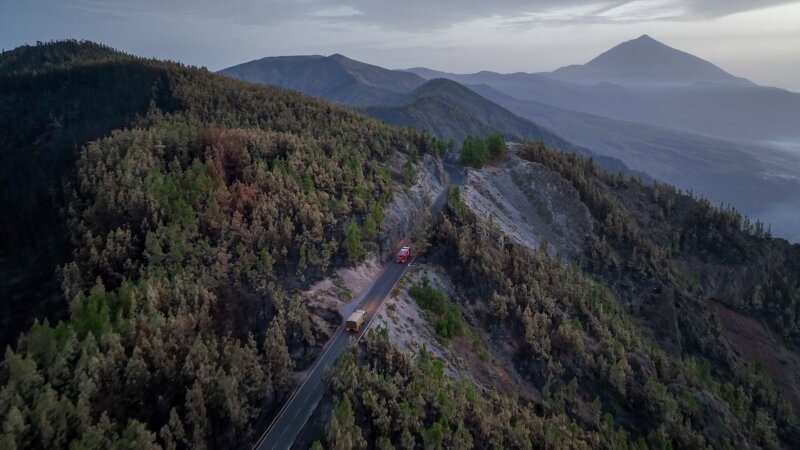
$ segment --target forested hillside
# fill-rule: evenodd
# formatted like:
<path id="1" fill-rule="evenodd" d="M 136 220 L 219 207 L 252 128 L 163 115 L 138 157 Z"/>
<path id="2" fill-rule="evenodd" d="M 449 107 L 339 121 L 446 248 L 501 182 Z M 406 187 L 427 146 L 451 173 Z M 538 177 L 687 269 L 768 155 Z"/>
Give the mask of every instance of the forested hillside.
<path id="1" fill-rule="evenodd" d="M 768 226 L 758 221 L 752 221 L 731 207 L 724 205 L 715 206 L 705 199 L 661 183 L 644 184 L 637 179 L 610 174 L 596 167 L 592 161 L 551 151 L 540 144 L 527 144 L 519 150 L 522 157 L 557 172 L 574 186 L 596 220 L 596 231 L 590 246 L 587 267 L 621 292 L 624 284 L 656 287 L 674 291 L 678 302 L 685 300 L 701 303 L 705 300 L 713 299 L 769 322 L 773 330 L 795 349 L 800 348 L 800 246 L 789 244 L 786 240 L 772 238 Z M 628 304 L 649 297 L 639 293 L 625 299 Z"/>
<path id="2" fill-rule="evenodd" d="M 104 45 L 88 41 L 81 41 L 69 40 L 52 42 L 45 44 L 40 42 L 35 45 L 25 45 L 0 54 L 0 71 L 4 74 L 33 74 L 59 68 L 67 68 L 75 65 L 93 63 L 116 58 L 131 58 L 131 56 Z"/>
<path id="3" fill-rule="evenodd" d="M 70 42 L 41 45 L 3 56 L 3 61 L 29 61 L 1 74 L 0 89 L 3 168 L 3 276 L 9 293 L 23 287 L 26 297 L 7 295 L 3 316 L 21 323 L 39 315 L 34 295 L 43 291 L 53 298 L 48 308 L 61 308 L 64 321 L 39 321 L 6 351 L 0 370 L 0 448 L 238 448 L 248 440 L 255 419 L 270 412 L 288 391 L 290 370 L 307 364 L 327 337 L 311 323 L 306 306 L 290 295 L 295 289 L 351 258 L 344 249 L 345 229 L 369 216 L 380 225 L 382 206 L 390 199 L 401 169 L 380 164 L 392 153 L 427 147 L 427 138 L 409 131 L 395 130 L 349 110 L 280 89 L 249 84 L 178 64 L 114 54 L 97 58 L 95 44 Z M 58 267 L 60 286 L 38 285 L 38 278 L 53 279 Z M 60 64 L 56 58 L 71 55 Z"/>
<path id="4" fill-rule="evenodd" d="M 783 344 L 797 356 L 800 297 L 800 246 L 770 238 L 761 223 L 751 223 L 731 209 L 718 207 L 662 184 L 645 185 L 637 180 L 601 171 L 589 160 L 556 152 L 538 143 L 524 143 L 517 155 L 558 175 L 573 185 L 580 201 L 590 210 L 593 224 L 581 257 L 568 263 L 541 248 L 533 251 L 513 242 L 490 223 L 481 221 L 463 202 L 457 189 L 450 192 L 447 215 L 434 227 L 430 239 L 430 263 L 438 264 L 456 284 L 458 305 L 474 335 L 484 333 L 524 380 L 517 385 L 519 392 L 536 391 L 541 398 L 533 401 L 444 376 L 443 363 L 422 349 L 414 361 L 396 351 L 381 332 L 349 358 L 342 358 L 329 386 L 336 403 L 322 441 L 332 449 L 351 442 L 358 448 L 390 448 L 389 442 L 433 448 L 793 448 L 800 438 L 796 382 L 777 384 L 784 372 L 792 370 L 791 360 L 785 360 L 786 367 L 768 367 L 726 338 L 729 324 L 722 322 L 713 305 L 719 301 L 747 316 L 764 321 L 783 342 L 765 350 L 770 353 Z M 353 360 L 366 366 L 355 371 Z"/>
<path id="5" fill-rule="evenodd" d="M 170 97 L 169 80 L 156 64 L 150 64 L 94 43 L 67 41 L 16 49 L 0 55 L 0 203 L 0 256 L 2 319 L 1 346 L 10 343 L 19 332 L 30 325 L 29 316 L 34 309 L 34 316 L 56 318 L 66 309 L 58 295 L 60 288 L 55 275 L 55 267 L 68 261 L 71 251 L 64 214 L 68 196 L 75 179 L 74 167 L 80 148 L 88 142 L 130 124 L 138 117 L 145 116 L 151 103 L 165 111 L 173 111 L 176 106 Z"/>
<path id="6" fill-rule="evenodd" d="M 419 130 L 393 128 L 348 109 L 282 89 L 250 84 L 175 63 L 133 57 L 93 43 L 67 41 L 20 48 L 0 56 L 0 206 L 4 356 L 0 369 L 0 448 L 246 448 L 292 389 L 291 372 L 306 368 L 330 336 L 297 293 L 338 267 L 358 263 L 378 236 L 392 197 L 418 177 L 420 154 L 446 145 Z M 486 171 L 502 171 L 502 161 L 536 168 L 508 175 L 541 194 L 560 188 L 558 202 L 575 202 L 585 214 L 567 260 L 543 243 L 538 250 L 520 245 L 451 189 L 445 213 L 414 233 L 419 265 L 438 266 L 455 294 L 449 299 L 425 282 L 411 293 L 436 292 L 435 299 L 415 299 L 432 315 L 443 346 L 459 340 L 465 353 L 482 344 L 494 352 L 479 364 L 507 364 L 513 388 L 503 390 L 446 375 L 445 362 L 423 348 L 413 356 L 398 350 L 385 330 L 377 330 L 343 356 L 329 376 L 329 394 L 336 402 L 319 448 L 791 448 L 800 440 L 797 369 L 800 365 L 800 247 L 771 237 L 768 227 L 672 187 L 606 172 L 594 160 L 550 149 L 542 142 L 527 142 L 506 151 L 501 134 L 465 140 L 465 162 Z M 734 342 L 737 323 L 753 324 L 746 336 L 770 336 L 770 344 L 758 347 L 745 339 Z M 432 84 L 431 97 L 455 93 L 447 83 Z M 544 197 L 538 197 L 538 215 L 554 214 Z"/>

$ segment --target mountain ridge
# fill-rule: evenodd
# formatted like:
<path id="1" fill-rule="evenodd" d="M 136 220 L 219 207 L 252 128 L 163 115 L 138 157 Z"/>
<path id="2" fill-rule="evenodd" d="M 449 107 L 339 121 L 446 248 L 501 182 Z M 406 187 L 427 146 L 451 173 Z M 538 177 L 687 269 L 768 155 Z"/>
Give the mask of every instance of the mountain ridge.
<path id="1" fill-rule="evenodd" d="M 351 59 L 337 53 L 329 56 L 311 55 L 267 57 L 236 65 L 219 71 L 221 74 L 242 80 L 264 84 L 270 84 L 300 91 L 335 102 L 355 106 L 366 106 L 396 101 L 407 93 L 424 83 L 424 79 L 408 72 L 394 71 Z"/>
<path id="2" fill-rule="evenodd" d="M 800 94 L 779 88 L 765 87 L 731 75 L 708 62 L 660 43 L 648 37 L 644 39 L 647 47 L 653 45 L 682 60 L 688 58 L 692 64 L 704 67 L 700 74 L 689 77 L 684 74 L 670 79 L 659 77 L 642 80 L 640 74 L 620 77 L 618 73 L 624 73 L 624 67 L 614 71 L 594 70 L 590 65 L 570 66 L 562 70 L 563 77 L 556 72 L 527 73 L 523 72 L 505 74 L 486 71 L 467 74 L 451 73 L 418 67 L 407 70 L 426 78 L 445 77 L 466 84 L 485 84 L 502 93 L 520 100 L 540 102 L 558 108 L 620 120 L 636 122 L 727 140 L 758 142 L 800 140 Z M 609 60 L 601 55 L 592 60 L 594 65 L 606 66 Z M 712 72 L 712 76 L 703 76 L 708 71 Z"/>
<path id="3" fill-rule="evenodd" d="M 96 42 L 81 40 L 66 40 L 50 43 L 44 50 L 41 46 L 25 45 L 0 53 L 0 73 L 7 75 L 33 73 L 72 66 L 77 64 L 95 62 L 116 58 L 134 58 L 134 57 L 111 47 Z"/>

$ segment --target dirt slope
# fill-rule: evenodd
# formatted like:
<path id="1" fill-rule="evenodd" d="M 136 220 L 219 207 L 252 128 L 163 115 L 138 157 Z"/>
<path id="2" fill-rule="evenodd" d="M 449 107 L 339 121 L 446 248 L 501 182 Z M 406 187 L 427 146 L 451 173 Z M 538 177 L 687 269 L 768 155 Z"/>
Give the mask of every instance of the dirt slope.
<path id="1" fill-rule="evenodd" d="M 570 260 L 582 252 L 583 243 L 591 233 L 591 218 L 589 212 L 579 199 L 577 191 L 561 177 L 540 165 L 526 161 L 512 154 L 503 162 L 495 166 L 469 172 L 464 192 L 465 203 L 484 220 L 494 223 L 505 234 L 519 243 L 532 249 L 537 249 L 543 242 L 547 242 L 549 252 L 554 255 L 559 251 Z"/>

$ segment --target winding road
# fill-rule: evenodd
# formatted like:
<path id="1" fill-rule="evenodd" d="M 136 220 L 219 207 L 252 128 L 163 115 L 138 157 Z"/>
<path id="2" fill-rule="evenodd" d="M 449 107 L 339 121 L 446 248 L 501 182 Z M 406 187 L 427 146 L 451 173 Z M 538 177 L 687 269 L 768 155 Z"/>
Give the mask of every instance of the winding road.
<path id="1" fill-rule="evenodd" d="M 344 332 L 343 326 L 338 327 L 319 357 L 314 363 L 305 380 L 299 385 L 253 448 L 257 450 L 289 450 L 291 446 L 323 396 L 325 391 L 324 375 L 327 368 L 333 365 L 339 356 L 348 346 L 351 341 L 358 341 L 368 329 L 377 312 L 381 309 L 385 300 L 403 276 L 413 260 L 406 264 L 398 264 L 393 261 L 389 262 L 371 286 L 366 289 L 359 303 L 359 308 L 367 311 L 366 324 L 358 335 Z M 447 185 L 463 186 L 464 170 L 451 164 L 443 164 L 449 180 Z M 445 204 L 448 190 L 446 187 L 429 208 L 432 214 L 439 212 Z"/>

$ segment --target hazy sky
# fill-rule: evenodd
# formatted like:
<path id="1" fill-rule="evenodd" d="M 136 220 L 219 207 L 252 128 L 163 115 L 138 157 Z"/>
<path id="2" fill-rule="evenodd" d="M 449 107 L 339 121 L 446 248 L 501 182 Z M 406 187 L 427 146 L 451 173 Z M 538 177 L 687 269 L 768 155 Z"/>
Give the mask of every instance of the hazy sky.
<path id="1" fill-rule="evenodd" d="M 777 86 L 800 92 L 800 1 L 767 0 L 423 0 L 130 0 L 0 0 L 0 47 L 10 49 L 22 44 L 65 38 L 91 39 L 137 55 L 171 59 L 216 70 L 264 56 L 341 53 L 359 60 L 391 68 L 421 66 L 456 72 L 487 70 L 503 72 L 552 70 L 563 65 L 585 62 L 614 45 L 645 33 L 671 46 L 707 59 L 732 73 L 764 85 Z"/>

